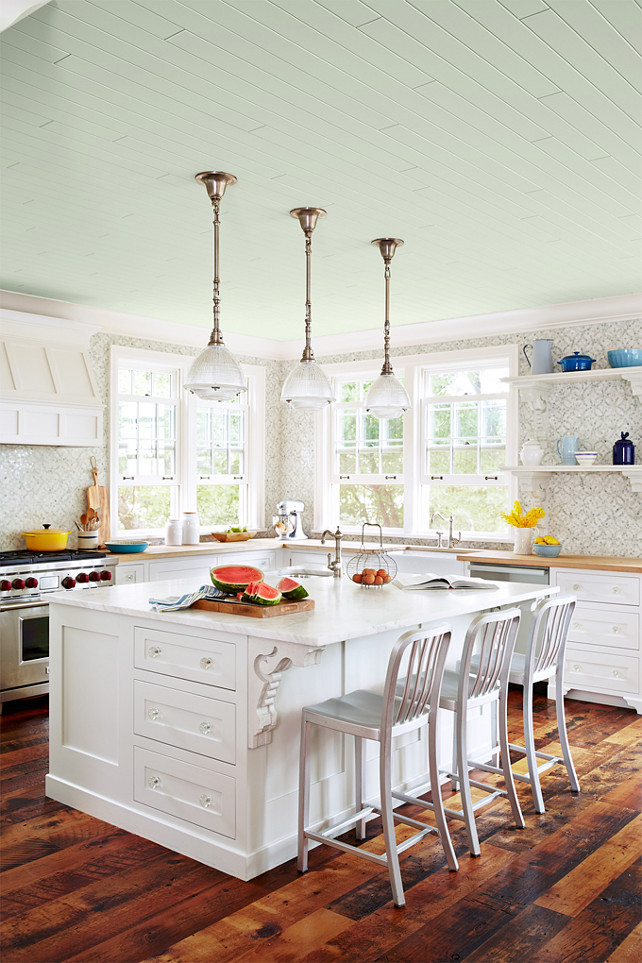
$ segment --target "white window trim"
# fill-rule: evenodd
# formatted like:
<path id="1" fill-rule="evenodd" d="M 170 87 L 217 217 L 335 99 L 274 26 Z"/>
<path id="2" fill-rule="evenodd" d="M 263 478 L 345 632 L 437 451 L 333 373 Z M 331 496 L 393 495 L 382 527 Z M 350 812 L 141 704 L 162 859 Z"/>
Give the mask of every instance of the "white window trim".
<path id="1" fill-rule="evenodd" d="M 189 451 L 195 452 L 194 438 L 196 398 L 184 388 L 185 375 L 194 360 L 192 356 L 117 345 L 112 345 L 110 360 L 110 432 L 109 439 L 110 489 L 110 511 L 114 533 L 118 531 L 118 453 L 115 441 L 118 435 L 118 362 L 130 360 L 150 366 L 175 367 L 179 373 L 179 406 L 177 424 L 179 439 L 177 450 L 178 500 L 177 515 L 195 510 L 196 484 L 196 461 L 189 465 Z M 248 419 L 247 463 L 245 473 L 247 484 L 247 528 L 263 529 L 265 525 L 265 422 L 266 369 L 263 365 L 241 364 L 242 371 L 249 384 L 246 399 Z M 165 534 L 160 530 L 151 530 L 145 533 L 154 538 Z M 201 526 L 201 533 L 209 533 L 210 525 Z"/>
<path id="2" fill-rule="evenodd" d="M 411 401 L 411 408 L 404 414 L 404 488 L 410 494 L 404 505 L 404 530 L 386 531 L 386 537 L 397 535 L 412 538 L 436 538 L 436 532 L 428 527 L 428 518 L 423 526 L 417 516 L 420 508 L 421 474 L 421 414 L 417 400 L 422 388 L 423 369 L 440 365 L 448 366 L 454 364 L 461 366 L 504 356 L 508 360 L 509 378 L 518 374 L 519 346 L 513 343 L 500 345 L 395 357 L 391 358 L 396 376 L 403 379 Z M 316 449 L 318 456 L 314 498 L 314 530 L 334 529 L 338 519 L 338 493 L 333 483 L 332 410 L 329 405 L 317 418 L 315 432 Z M 507 423 L 506 456 L 507 464 L 516 464 L 519 428 L 519 400 L 517 391 L 512 384 L 507 393 Z M 368 374 L 379 375 L 381 359 L 375 359 L 324 364 L 324 370 L 330 378 Z M 506 542 L 505 535 L 477 533 L 470 536 L 470 541 Z M 510 503 L 517 497 L 517 483 L 514 475 L 507 477 Z"/>

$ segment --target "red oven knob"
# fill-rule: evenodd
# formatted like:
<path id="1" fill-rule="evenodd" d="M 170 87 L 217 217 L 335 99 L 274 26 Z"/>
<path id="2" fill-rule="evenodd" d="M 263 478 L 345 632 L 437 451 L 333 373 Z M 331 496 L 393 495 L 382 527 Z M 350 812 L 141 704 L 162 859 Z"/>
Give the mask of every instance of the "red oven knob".
<path id="1" fill-rule="evenodd" d="M 103 581 L 110 581 L 112 577 L 111 571 L 107 570 L 103 570 L 100 574 L 100 580 Z"/>
<path id="2" fill-rule="evenodd" d="M 89 580 L 93 582 L 98 582 L 100 579 L 100 575 L 98 571 L 91 571 L 89 574 Z"/>
<path id="3" fill-rule="evenodd" d="M 38 581 L 35 577 L 30 577 L 26 579 L 26 583 L 25 583 L 27 588 L 34 588 L 38 586 Z"/>
<path id="4" fill-rule="evenodd" d="M 87 572 L 80 572 L 77 577 L 77 579 L 76 579 L 78 583 L 87 583 L 89 580 L 89 576 Z"/>
<path id="5" fill-rule="evenodd" d="M 70 576 L 65 576 L 67 577 L 63 578 L 61 584 L 66 589 L 70 589 L 74 588 L 76 584 L 76 580 Z"/>
<path id="6" fill-rule="evenodd" d="M 10 581 L 5 579 L 0 582 L 0 590 L 3 591 L 9 591 L 12 587 L 11 583 Z"/>
<path id="7" fill-rule="evenodd" d="M 25 580 L 17 578 L 12 580 L 12 587 L 15 589 L 20 590 L 25 588 Z"/>

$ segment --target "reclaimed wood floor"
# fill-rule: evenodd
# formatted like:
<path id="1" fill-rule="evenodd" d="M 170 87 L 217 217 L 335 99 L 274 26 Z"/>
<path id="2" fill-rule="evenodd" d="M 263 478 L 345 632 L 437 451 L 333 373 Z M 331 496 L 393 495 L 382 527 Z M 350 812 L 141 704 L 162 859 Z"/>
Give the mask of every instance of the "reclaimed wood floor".
<path id="1" fill-rule="evenodd" d="M 2 952 L 4 963 L 59 963 L 66 960 L 93 963 L 189 963 L 240 960 L 258 963 L 344 961 L 445 961 L 533 963 L 622 963 L 642 960 L 639 875 L 641 840 L 640 751 L 642 722 L 631 710 L 567 701 L 568 731 L 582 792 L 571 795 L 561 766 L 542 777 L 547 813 L 535 814 L 527 784 L 517 785 L 527 825 L 524 831 L 512 829 L 507 804 L 499 800 L 477 814 L 483 855 L 475 860 L 468 855 L 463 827 L 455 824 L 453 839 L 461 865 L 457 874 L 447 872 L 438 840 L 433 836 L 401 857 L 407 907 L 394 908 L 387 879 L 375 865 L 321 846 L 310 854 L 310 873 L 299 877 L 294 860 L 246 884 L 44 797 L 48 734 L 46 698 L 7 705 L 1 718 L 2 862 Z M 558 749 L 554 705 L 539 692 L 536 698 L 537 747 Z M 515 742 L 521 726 L 521 690 L 511 691 L 509 730 Z M 371 824 L 367 846 L 380 847 L 376 823 Z"/>

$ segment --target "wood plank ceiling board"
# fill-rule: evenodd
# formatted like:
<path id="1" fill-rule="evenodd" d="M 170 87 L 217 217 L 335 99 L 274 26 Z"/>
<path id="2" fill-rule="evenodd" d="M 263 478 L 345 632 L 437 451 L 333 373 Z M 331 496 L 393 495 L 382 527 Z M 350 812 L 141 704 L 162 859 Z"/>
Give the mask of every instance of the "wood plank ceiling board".
<path id="1" fill-rule="evenodd" d="M 626 0 L 356 0 L 55 0 L 2 33 L 0 155 L 3 166 L 0 285 L 7 289 L 141 315 L 211 326 L 211 211 L 193 173 L 214 168 L 232 171 L 240 179 L 222 206 L 223 330 L 287 339 L 301 337 L 304 270 L 303 238 L 288 213 L 293 206 L 320 205 L 329 211 L 314 237 L 315 332 L 328 333 L 378 327 L 381 313 L 381 269 L 369 239 L 391 233 L 407 242 L 396 263 L 394 325 L 630 292 L 640 287 L 640 272 L 633 256 L 642 233 L 640 206 L 639 5 Z"/>

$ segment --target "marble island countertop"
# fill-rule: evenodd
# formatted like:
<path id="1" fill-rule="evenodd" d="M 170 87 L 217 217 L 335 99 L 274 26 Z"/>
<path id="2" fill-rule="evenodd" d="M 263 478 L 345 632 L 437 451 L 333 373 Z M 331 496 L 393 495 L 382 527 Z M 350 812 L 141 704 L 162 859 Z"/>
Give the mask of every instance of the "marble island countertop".
<path id="1" fill-rule="evenodd" d="M 499 606 L 508 606 L 555 593 L 557 588 L 521 583 L 498 583 L 492 588 L 477 590 L 456 590 L 404 591 L 393 585 L 371 590 L 360 587 L 345 579 L 309 577 L 300 579 L 316 604 L 312 611 L 270 618 L 249 618 L 244 616 L 191 609 L 168 613 L 158 612 L 150 606 L 149 599 L 181 595 L 198 587 L 192 579 L 169 580 L 108 587 L 73 593 L 56 593 L 49 597 L 50 604 L 77 607 L 92 611 L 128 615 L 167 624 L 178 623 L 187 628 L 216 629 L 235 634 L 251 635 L 316 647 L 391 630 L 402 630 L 418 625 L 450 620 L 461 616 Z M 265 580 L 272 585 L 278 576 L 266 572 Z"/>

